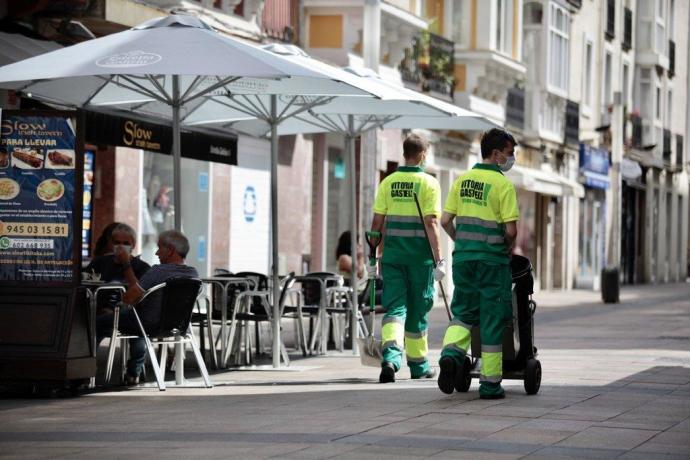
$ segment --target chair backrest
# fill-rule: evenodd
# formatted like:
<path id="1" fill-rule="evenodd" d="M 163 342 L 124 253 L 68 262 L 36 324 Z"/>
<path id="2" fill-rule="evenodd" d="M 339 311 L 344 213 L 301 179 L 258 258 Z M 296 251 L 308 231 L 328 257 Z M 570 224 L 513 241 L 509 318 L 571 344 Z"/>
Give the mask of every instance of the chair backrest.
<path id="1" fill-rule="evenodd" d="M 322 284 L 316 280 L 312 281 L 308 280 L 300 280 L 304 297 L 304 305 L 317 305 L 321 303 L 321 294 L 322 296 L 321 288 Z M 341 276 L 336 273 L 330 272 L 312 272 L 304 275 L 305 277 L 316 278 L 325 281 L 326 288 L 340 285 L 343 280 Z"/>
<path id="2" fill-rule="evenodd" d="M 215 268 L 213 271 L 213 276 L 227 276 L 232 275 L 232 272 L 226 269 L 222 268 Z"/>
<path id="3" fill-rule="evenodd" d="M 283 285 L 281 291 L 279 302 L 279 308 L 282 313 L 284 305 L 287 300 L 287 295 L 289 291 L 295 283 L 296 277 L 294 272 L 290 272 L 282 281 Z"/>
<path id="4" fill-rule="evenodd" d="M 167 335 L 171 335 L 176 330 L 184 334 L 188 328 L 197 297 L 201 291 L 202 284 L 201 280 L 194 278 L 169 278 L 163 290 L 161 316 L 160 325 L 156 335 L 162 336 Z"/>
<path id="5" fill-rule="evenodd" d="M 234 276 L 238 277 L 247 278 L 253 281 L 254 285 L 253 290 L 265 291 L 269 289 L 268 276 L 264 274 L 256 272 L 246 271 L 241 272 L 237 272 Z M 264 309 L 261 298 L 254 297 L 252 303 L 251 309 L 252 313 L 257 314 L 264 314 Z"/>

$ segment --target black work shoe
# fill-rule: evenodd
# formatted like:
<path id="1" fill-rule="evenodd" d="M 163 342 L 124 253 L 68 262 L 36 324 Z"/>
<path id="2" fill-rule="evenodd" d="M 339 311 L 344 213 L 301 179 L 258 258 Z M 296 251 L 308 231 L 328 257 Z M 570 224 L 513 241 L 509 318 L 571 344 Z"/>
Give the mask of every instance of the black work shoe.
<path id="1" fill-rule="evenodd" d="M 395 382 L 395 369 L 392 364 L 388 362 L 383 362 L 381 372 L 379 378 L 379 383 L 391 383 Z"/>
<path id="2" fill-rule="evenodd" d="M 417 376 L 411 376 L 411 379 L 430 379 L 435 377 L 436 373 L 435 369 L 431 368 L 429 371 L 421 375 Z"/>
<path id="3" fill-rule="evenodd" d="M 438 386 L 441 391 L 446 394 L 452 394 L 455 388 L 454 384 L 457 372 L 457 364 L 454 358 L 447 356 L 443 356 L 439 361 L 440 372 L 438 379 Z"/>

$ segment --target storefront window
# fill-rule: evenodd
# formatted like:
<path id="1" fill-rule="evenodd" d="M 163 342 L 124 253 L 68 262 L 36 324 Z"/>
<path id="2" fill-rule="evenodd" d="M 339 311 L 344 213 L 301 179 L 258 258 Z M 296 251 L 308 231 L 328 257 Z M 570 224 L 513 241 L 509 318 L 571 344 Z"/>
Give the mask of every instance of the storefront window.
<path id="1" fill-rule="evenodd" d="M 518 229 L 516 244 L 514 250 L 515 254 L 522 255 L 529 258 L 533 266 L 536 267 L 537 261 L 536 246 L 537 248 L 536 219 L 536 193 L 518 189 L 517 194 L 520 217 L 517 225 Z"/>
<path id="2" fill-rule="evenodd" d="M 173 156 L 149 152 L 144 152 L 140 214 L 141 249 L 142 259 L 151 264 L 159 263 L 155 253 L 157 249 L 157 236 L 160 232 L 174 228 L 175 210 L 173 200 Z M 182 157 L 182 231 L 190 242 L 190 251 L 187 256 L 186 264 L 196 267 L 201 277 L 208 275 L 209 219 L 209 163 Z"/>

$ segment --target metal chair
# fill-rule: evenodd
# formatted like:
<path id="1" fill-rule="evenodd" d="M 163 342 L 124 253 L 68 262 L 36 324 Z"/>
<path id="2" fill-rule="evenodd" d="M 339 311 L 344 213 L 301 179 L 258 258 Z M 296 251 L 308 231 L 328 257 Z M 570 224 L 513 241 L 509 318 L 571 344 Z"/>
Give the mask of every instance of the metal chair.
<path id="1" fill-rule="evenodd" d="M 153 344 L 163 345 L 161 361 L 165 366 L 167 355 L 167 345 L 172 344 L 176 345 L 176 385 L 183 384 L 184 357 L 185 344 L 190 343 L 205 385 L 208 389 L 213 386 L 208 375 L 207 370 L 190 326 L 192 312 L 201 290 L 201 283 L 200 279 L 184 278 L 171 278 L 165 282 L 155 286 L 146 291 L 136 305 L 132 306 L 120 303 L 119 308 L 132 308 L 146 346 L 147 353 L 153 368 L 159 390 L 164 391 L 166 387 L 164 375 L 165 368 L 161 368 L 155 354 Z M 150 307 L 150 302 L 160 302 L 161 308 L 161 318 L 157 329 L 146 331 L 137 312 L 137 307 L 142 308 Z M 116 310 L 105 379 L 109 380 L 111 374 L 115 345 L 118 341 L 137 337 L 129 335 L 121 335 L 117 328 L 119 315 Z"/>

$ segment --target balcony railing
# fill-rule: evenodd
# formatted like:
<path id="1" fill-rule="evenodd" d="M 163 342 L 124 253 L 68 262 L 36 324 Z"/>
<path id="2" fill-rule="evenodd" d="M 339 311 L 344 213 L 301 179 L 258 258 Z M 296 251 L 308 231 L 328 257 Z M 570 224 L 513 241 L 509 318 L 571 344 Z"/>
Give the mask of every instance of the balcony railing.
<path id="1" fill-rule="evenodd" d="M 608 39 L 613 39 L 615 36 L 615 0 L 607 0 L 607 4 L 606 25 L 605 34 Z"/>
<path id="2" fill-rule="evenodd" d="M 675 42 L 671 40 L 669 40 L 669 65 L 668 74 L 669 78 L 672 78 L 675 74 L 675 64 L 676 46 Z"/>
<path id="3" fill-rule="evenodd" d="M 267 37 L 289 43 L 293 43 L 296 38 L 297 19 L 299 16 L 299 2 L 295 0 L 265 0 L 262 17 L 262 24 L 263 30 Z"/>
<path id="4" fill-rule="evenodd" d="M 670 165 L 671 163 L 672 148 L 671 147 L 671 132 L 667 129 L 663 129 L 663 145 L 662 154 L 664 163 Z"/>
<path id="5" fill-rule="evenodd" d="M 624 30 L 622 46 L 625 51 L 632 49 L 633 18 L 633 14 L 631 9 L 625 7 L 624 12 Z"/>
<path id="6" fill-rule="evenodd" d="M 632 115 L 631 113 L 630 120 L 631 118 L 632 132 L 631 143 L 633 148 L 642 149 L 643 145 L 643 129 L 642 118 L 638 115 Z"/>
<path id="7" fill-rule="evenodd" d="M 569 100 L 566 102 L 565 113 L 565 125 L 564 140 L 566 144 L 579 144 L 579 104 L 573 101 Z"/>
<path id="8" fill-rule="evenodd" d="M 432 91 L 443 95 L 452 98 L 454 89 L 454 52 L 455 46 L 454 42 L 424 30 L 419 36 L 415 37 L 411 50 L 406 51 L 406 55 L 399 67 L 403 80 L 418 86 L 420 91 L 428 92 Z"/>
<path id="9" fill-rule="evenodd" d="M 506 104 L 506 124 L 519 129 L 523 131 L 525 122 L 525 93 L 524 89 L 518 87 L 508 88 Z"/>

